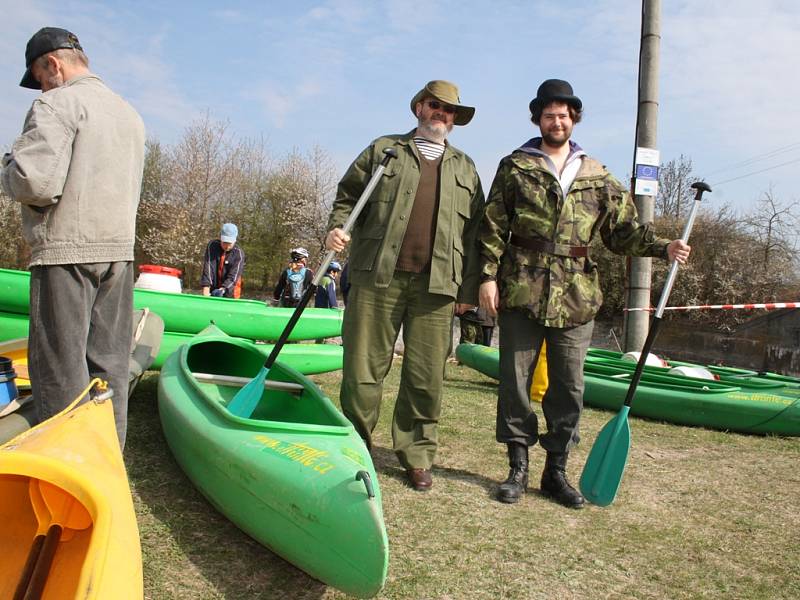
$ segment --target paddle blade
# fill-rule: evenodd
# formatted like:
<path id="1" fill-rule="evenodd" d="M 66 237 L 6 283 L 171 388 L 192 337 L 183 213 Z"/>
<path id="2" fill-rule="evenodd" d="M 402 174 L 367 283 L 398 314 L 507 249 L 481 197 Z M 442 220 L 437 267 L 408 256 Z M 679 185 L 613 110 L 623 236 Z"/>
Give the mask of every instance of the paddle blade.
<path id="1" fill-rule="evenodd" d="M 233 415 L 245 418 L 250 418 L 261 398 L 264 390 L 264 383 L 269 370 L 264 366 L 253 379 L 238 391 L 234 397 L 227 406 L 228 411 Z"/>
<path id="2" fill-rule="evenodd" d="M 619 487 L 624 471 L 630 446 L 630 430 L 628 420 L 629 406 L 623 406 L 618 415 L 609 421 L 603 428 L 596 439 L 585 464 L 579 483 L 580 490 L 586 499 L 598 506 L 608 506 L 613 502 Z"/>
<path id="3" fill-rule="evenodd" d="M 39 489 L 42 499 L 50 514 L 51 524 L 58 524 L 65 530 L 79 530 L 88 529 L 92 524 L 92 517 L 82 503 L 63 489 L 44 480 L 39 480 Z"/>

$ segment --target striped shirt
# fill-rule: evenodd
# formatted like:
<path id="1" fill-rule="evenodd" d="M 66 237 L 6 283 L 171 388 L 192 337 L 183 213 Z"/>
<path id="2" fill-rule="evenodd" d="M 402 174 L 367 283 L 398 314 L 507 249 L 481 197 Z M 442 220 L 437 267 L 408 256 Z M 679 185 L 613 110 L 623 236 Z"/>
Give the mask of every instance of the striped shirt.
<path id="1" fill-rule="evenodd" d="M 415 136 L 413 140 L 419 151 L 427 160 L 435 160 L 442 156 L 445 149 L 445 145 L 434 142 L 420 136 Z"/>

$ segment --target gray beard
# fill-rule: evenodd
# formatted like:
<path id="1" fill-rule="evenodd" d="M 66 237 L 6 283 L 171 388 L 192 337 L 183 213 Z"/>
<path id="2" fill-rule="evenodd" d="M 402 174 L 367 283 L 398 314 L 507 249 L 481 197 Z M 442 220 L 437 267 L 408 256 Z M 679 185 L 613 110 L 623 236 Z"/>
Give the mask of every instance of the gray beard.
<path id="1" fill-rule="evenodd" d="M 429 123 L 418 122 L 417 133 L 423 137 L 433 142 L 443 144 L 445 141 L 449 132 L 444 124 L 440 127 L 431 127 Z"/>

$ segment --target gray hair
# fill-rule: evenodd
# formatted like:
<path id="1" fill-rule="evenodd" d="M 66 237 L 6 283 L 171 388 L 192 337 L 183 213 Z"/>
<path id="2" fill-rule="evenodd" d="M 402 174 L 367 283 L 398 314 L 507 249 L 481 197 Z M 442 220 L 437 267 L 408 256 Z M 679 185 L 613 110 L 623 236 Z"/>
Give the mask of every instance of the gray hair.
<path id="1" fill-rule="evenodd" d="M 87 56 L 82 50 L 74 48 L 61 48 L 45 54 L 37 58 L 35 62 L 43 69 L 47 69 L 47 57 L 50 55 L 55 55 L 58 59 L 73 65 L 81 65 L 88 68 L 89 64 L 89 60 Z"/>

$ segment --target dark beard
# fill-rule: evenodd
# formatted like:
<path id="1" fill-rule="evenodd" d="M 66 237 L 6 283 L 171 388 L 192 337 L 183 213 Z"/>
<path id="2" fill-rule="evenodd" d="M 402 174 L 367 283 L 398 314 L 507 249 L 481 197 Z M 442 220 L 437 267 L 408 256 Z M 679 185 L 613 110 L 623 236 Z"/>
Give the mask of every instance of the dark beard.
<path id="1" fill-rule="evenodd" d="M 569 143 L 569 135 L 563 139 L 558 139 L 554 137 L 550 134 L 544 134 L 543 132 L 542 137 L 545 143 L 549 146 L 555 148 L 559 148 Z"/>

